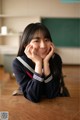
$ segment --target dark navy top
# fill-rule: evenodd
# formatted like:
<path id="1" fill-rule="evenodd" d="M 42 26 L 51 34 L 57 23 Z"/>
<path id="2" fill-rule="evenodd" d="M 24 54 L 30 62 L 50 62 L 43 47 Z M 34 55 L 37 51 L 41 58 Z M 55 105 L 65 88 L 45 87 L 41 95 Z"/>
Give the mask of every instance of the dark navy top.
<path id="1" fill-rule="evenodd" d="M 51 71 L 49 75 L 46 77 L 45 78 L 44 73 L 42 76 L 35 72 L 35 63 L 24 54 L 23 56 L 20 56 L 27 64 L 29 68 L 26 68 L 16 57 L 13 61 L 12 67 L 13 69 L 13 73 L 15 74 L 16 80 L 20 86 L 23 92 L 24 97 L 34 102 L 39 102 L 42 97 L 45 96 L 47 98 L 53 98 L 58 96 L 60 91 L 60 79 L 62 71 L 62 62 L 61 57 L 57 54 L 55 53 L 52 57 L 49 62 L 50 67 L 50 71 Z"/>

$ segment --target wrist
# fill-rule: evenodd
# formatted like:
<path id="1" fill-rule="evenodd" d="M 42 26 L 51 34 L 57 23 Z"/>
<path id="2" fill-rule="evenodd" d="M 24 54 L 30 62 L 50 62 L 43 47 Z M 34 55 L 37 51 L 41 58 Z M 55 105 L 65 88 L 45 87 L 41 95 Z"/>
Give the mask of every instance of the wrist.
<path id="1" fill-rule="evenodd" d="M 49 66 L 49 62 L 47 61 L 43 61 L 43 66 Z"/>
<path id="2" fill-rule="evenodd" d="M 42 61 L 37 61 L 35 64 L 39 66 L 42 66 Z"/>
<path id="3" fill-rule="evenodd" d="M 42 62 L 36 62 L 35 68 L 35 72 L 41 75 L 42 75 Z"/>
<path id="4" fill-rule="evenodd" d="M 44 62 L 43 67 L 44 75 L 47 76 L 50 74 L 50 67 L 48 62 Z"/>

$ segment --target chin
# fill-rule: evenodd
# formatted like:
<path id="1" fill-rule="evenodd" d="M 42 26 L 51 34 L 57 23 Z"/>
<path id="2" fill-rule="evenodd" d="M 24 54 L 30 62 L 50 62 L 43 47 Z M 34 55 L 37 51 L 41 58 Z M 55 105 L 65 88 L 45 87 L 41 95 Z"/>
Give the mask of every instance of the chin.
<path id="1" fill-rule="evenodd" d="M 43 59 L 47 56 L 45 55 L 40 57 L 42 58 Z"/>

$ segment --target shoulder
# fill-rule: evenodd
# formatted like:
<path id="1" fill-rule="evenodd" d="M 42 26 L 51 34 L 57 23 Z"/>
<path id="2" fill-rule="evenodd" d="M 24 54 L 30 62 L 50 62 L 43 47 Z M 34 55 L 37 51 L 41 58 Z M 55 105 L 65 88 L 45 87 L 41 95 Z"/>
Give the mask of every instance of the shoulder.
<path id="1" fill-rule="evenodd" d="M 26 56 L 24 55 L 22 56 L 18 56 L 14 59 L 12 63 L 14 65 L 22 65 L 20 61 L 19 62 L 18 57 L 19 57 L 26 62 L 28 61 Z"/>
<path id="2" fill-rule="evenodd" d="M 24 70 L 24 66 L 17 58 L 17 57 L 13 60 L 12 64 L 12 68 L 14 73 L 19 72 L 25 71 Z M 23 56 L 17 56 L 19 57 L 23 59 Z"/>
<path id="3" fill-rule="evenodd" d="M 13 68 L 16 68 L 19 67 L 20 69 L 25 68 L 25 65 L 24 64 L 31 66 L 33 69 L 35 64 L 33 64 L 33 62 L 26 55 L 23 55 L 23 56 L 18 56 L 13 60 L 12 64 Z M 23 64 L 23 63 L 25 63 Z M 19 59 L 20 58 L 20 59 Z"/>
<path id="4" fill-rule="evenodd" d="M 53 53 L 55 54 L 52 56 L 52 59 L 57 60 L 63 61 L 62 60 L 61 56 L 57 53 Z"/>
<path id="5" fill-rule="evenodd" d="M 20 66 L 21 66 L 21 63 L 18 61 L 17 57 L 13 60 L 12 65 L 13 68 Z"/>
<path id="6" fill-rule="evenodd" d="M 62 65 L 62 59 L 60 55 L 56 53 L 54 53 L 53 57 L 52 55 L 52 60 L 54 63 L 54 64 L 58 65 Z"/>
<path id="7" fill-rule="evenodd" d="M 12 65 L 13 67 L 18 66 L 22 66 L 22 64 L 17 58 L 17 57 L 13 60 Z M 17 56 L 23 59 L 24 61 L 24 56 Z"/>

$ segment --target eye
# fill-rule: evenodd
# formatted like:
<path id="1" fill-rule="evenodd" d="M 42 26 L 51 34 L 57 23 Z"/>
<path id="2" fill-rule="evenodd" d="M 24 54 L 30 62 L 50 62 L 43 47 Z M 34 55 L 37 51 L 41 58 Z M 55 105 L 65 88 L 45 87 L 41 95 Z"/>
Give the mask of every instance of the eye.
<path id="1" fill-rule="evenodd" d="M 39 39 L 36 38 L 31 41 L 33 42 L 39 42 Z"/>
<path id="2" fill-rule="evenodd" d="M 39 39 L 37 38 L 34 39 L 35 42 L 39 42 Z"/>
<path id="3" fill-rule="evenodd" d="M 32 41 L 35 42 L 39 42 L 40 40 L 40 38 L 38 37 L 34 37 Z"/>
<path id="4" fill-rule="evenodd" d="M 45 40 L 46 42 L 51 41 L 47 38 L 45 38 Z"/>

